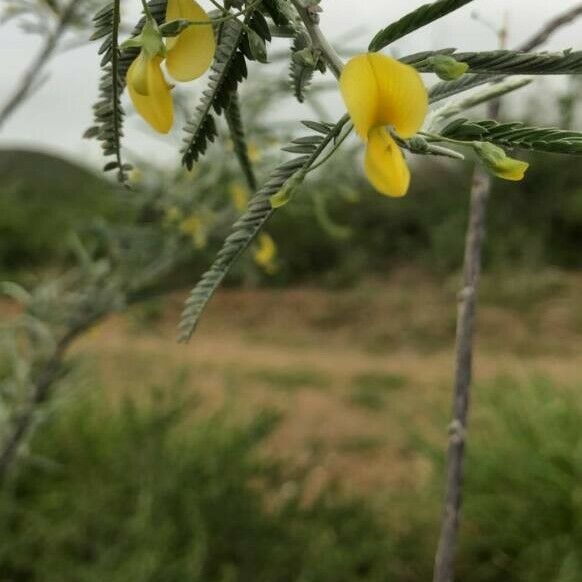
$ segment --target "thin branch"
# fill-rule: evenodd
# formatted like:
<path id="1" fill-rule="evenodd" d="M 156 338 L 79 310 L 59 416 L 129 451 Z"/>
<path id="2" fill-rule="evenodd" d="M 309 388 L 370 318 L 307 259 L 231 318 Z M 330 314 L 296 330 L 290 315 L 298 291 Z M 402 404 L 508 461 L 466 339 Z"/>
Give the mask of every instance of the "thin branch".
<path id="1" fill-rule="evenodd" d="M 48 35 L 43 45 L 29 68 L 23 76 L 16 90 L 6 103 L 0 110 L 0 128 L 8 118 L 24 101 L 29 95 L 40 73 L 53 55 L 61 38 L 64 34 L 75 15 L 76 9 L 81 0 L 70 0 L 61 13 L 58 23 L 52 33 Z"/>
<path id="2" fill-rule="evenodd" d="M 470 403 L 470 391 L 472 374 L 473 345 L 478 287 L 485 230 L 486 209 L 492 182 L 491 177 L 479 166 L 475 171 L 471 191 L 469 223 L 466 237 L 463 276 L 463 286 L 459 296 L 457 321 L 453 414 L 453 419 L 449 427 L 449 440 L 444 513 L 438 548 L 435 561 L 434 582 L 452 582 L 454 578 L 454 566 L 462 501 L 463 477 L 467 423 Z"/>
<path id="3" fill-rule="evenodd" d="M 533 50 L 546 42 L 555 31 L 564 26 L 568 25 L 574 20 L 580 16 L 582 16 L 582 4 L 579 4 L 551 20 L 541 29 L 528 40 L 522 44 L 518 46 L 516 50 L 526 52 Z"/>
<path id="4" fill-rule="evenodd" d="M 36 417 L 37 409 L 45 403 L 50 397 L 53 384 L 62 374 L 64 357 L 69 347 L 77 337 L 86 331 L 103 317 L 102 313 L 88 315 L 74 325 L 65 333 L 57 344 L 51 356 L 42 367 L 37 376 L 31 391 L 29 400 L 23 407 L 21 412 L 13 417 L 11 430 L 0 451 L 0 484 L 4 481 L 12 464 L 24 442 L 32 430 Z"/>
<path id="5" fill-rule="evenodd" d="M 492 185 L 492 178 L 479 165 L 474 173 L 470 199 L 469 222 L 466 236 L 463 275 L 463 286 L 459 296 L 457 320 L 454 391 L 453 404 L 453 419 L 449 427 L 449 444 L 448 448 L 445 503 L 440 535 L 435 561 L 433 582 L 454 582 L 454 566 L 458 542 L 462 503 L 466 438 L 471 395 L 475 322 L 478 290 L 483 248 L 485 238 L 487 205 Z M 582 5 L 552 20 L 528 41 L 520 46 L 518 50 L 528 51 L 534 49 L 549 38 L 552 33 L 582 14 Z M 499 99 L 489 102 L 488 112 L 491 119 L 499 117 Z"/>
<path id="6" fill-rule="evenodd" d="M 314 47 L 320 50 L 325 61 L 336 78 L 339 78 L 344 65 L 342 60 L 334 49 L 330 44 L 325 36 L 319 27 L 319 15 L 315 8 L 310 9 L 303 7 L 299 0 L 291 0 L 301 18 L 310 37 Z"/>
<path id="7" fill-rule="evenodd" d="M 51 355 L 40 368 L 32 384 L 30 395 L 20 411 L 11 418 L 9 433 L 0 446 L 0 487 L 6 479 L 23 445 L 30 436 L 34 429 L 39 408 L 47 403 L 53 395 L 55 384 L 63 375 L 65 368 L 65 359 L 70 348 L 76 340 L 110 315 L 115 309 L 105 308 L 87 314 L 85 306 L 81 306 L 79 313 L 72 319 L 68 328 L 57 343 Z M 149 278 L 145 277 L 144 282 L 140 281 L 135 282 L 125 298 L 125 306 L 134 305 L 177 290 L 180 286 L 179 281 L 168 285 L 157 285 L 146 282 Z M 155 276 L 150 279 L 155 281 Z"/>

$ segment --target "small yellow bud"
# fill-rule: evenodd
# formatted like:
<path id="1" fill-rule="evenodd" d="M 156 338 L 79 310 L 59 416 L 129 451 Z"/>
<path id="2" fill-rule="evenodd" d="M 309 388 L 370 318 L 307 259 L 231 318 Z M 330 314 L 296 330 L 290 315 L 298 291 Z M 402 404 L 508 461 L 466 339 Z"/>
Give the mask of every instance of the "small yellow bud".
<path id="1" fill-rule="evenodd" d="M 270 197 L 270 201 L 272 208 L 279 208 L 287 204 L 291 199 L 297 187 L 301 185 L 305 178 L 305 171 L 298 171 L 285 181 L 280 190 Z"/>
<path id="2" fill-rule="evenodd" d="M 496 176 L 509 181 L 519 181 L 523 179 L 529 163 L 509 157 L 503 149 L 493 144 L 485 142 L 474 142 L 473 147 L 490 172 Z"/>
<path id="3" fill-rule="evenodd" d="M 443 80 L 448 81 L 452 81 L 458 79 L 469 70 L 469 66 L 467 63 L 459 61 L 452 57 L 447 55 L 436 55 L 428 58 L 428 60 L 437 76 Z"/>

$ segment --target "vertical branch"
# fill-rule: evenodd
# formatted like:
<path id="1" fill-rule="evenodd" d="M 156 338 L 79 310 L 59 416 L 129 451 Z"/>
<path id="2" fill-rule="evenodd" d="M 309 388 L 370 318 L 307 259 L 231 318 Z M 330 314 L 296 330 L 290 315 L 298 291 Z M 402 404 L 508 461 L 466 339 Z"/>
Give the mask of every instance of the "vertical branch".
<path id="1" fill-rule="evenodd" d="M 463 285 L 459 295 L 457 321 L 452 421 L 449 427 L 449 437 L 444 508 L 440 534 L 434 567 L 433 582 L 454 582 L 454 568 L 457 546 L 463 495 L 464 468 L 467 426 L 470 406 L 476 310 L 483 249 L 485 239 L 487 206 L 493 180 L 482 167 L 477 167 L 474 172 L 470 198 L 469 222 L 466 235 L 463 272 Z M 529 52 L 546 41 L 555 30 L 570 23 L 582 13 L 582 5 L 578 5 L 551 20 L 527 41 L 516 49 Z M 488 116 L 492 119 L 499 118 L 500 100 L 496 99 L 488 104 Z M 507 31 L 505 26 L 498 32 L 502 49 L 507 37 Z"/>
<path id="2" fill-rule="evenodd" d="M 453 418 L 449 428 L 448 456 L 444 513 L 438 547 L 435 561 L 434 582 L 452 582 L 454 578 L 454 562 L 456 551 L 462 503 L 463 475 L 467 425 L 470 402 L 470 392 L 472 376 L 473 344 L 477 303 L 477 296 L 485 231 L 487 204 L 491 188 L 491 177 L 479 166 L 475 171 L 471 190 L 469 222 L 466 236 L 463 275 L 463 285 L 459 295 L 457 321 L 453 410 Z"/>
<path id="3" fill-rule="evenodd" d="M 22 78 L 18 86 L 12 95 L 0 110 L 0 128 L 8 118 L 24 101 L 28 96 L 34 83 L 38 78 L 40 72 L 51 58 L 60 40 L 74 17 L 77 6 L 81 0 L 70 0 L 68 4 L 63 8 L 57 25 L 53 32 L 49 34 L 34 60 Z"/>

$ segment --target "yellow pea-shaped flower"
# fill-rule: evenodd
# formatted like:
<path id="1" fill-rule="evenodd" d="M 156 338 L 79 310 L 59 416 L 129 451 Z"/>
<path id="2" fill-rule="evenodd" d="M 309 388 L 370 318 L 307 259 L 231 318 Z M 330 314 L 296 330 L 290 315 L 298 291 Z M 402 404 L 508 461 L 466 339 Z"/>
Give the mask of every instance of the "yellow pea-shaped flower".
<path id="1" fill-rule="evenodd" d="M 258 265 L 268 274 L 274 274 L 277 269 L 276 263 L 277 247 L 275 242 L 269 234 L 265 233 L 261 233 L 258 238 L 257 247 L 254 252 L 254 259 L 257 265 Z"/>
<path id="2" fill-rule="evenodd" d="M 129 94 L 135 108 L 142 118 L 149 123 L 152 128 L 161 133 L 168 133 L 173 125 L 173 103 L 171 93 L 171 86 L 166 82 L 160 66 L 163 58 L 158 55 L 149 58 L 143 50 L 130 66 L 127 75 L 127 85 Z"/>
<path id="3" fill-rule="evenodd" d="M 168 72 L 173 79 L 180 82 L 187 82 L 199 78 L 210 67 L 215 51 L 215 39 L 210 19 L 204 10 L 194 0 L 168 0 L 166 14 L 166 22 L 182 19 L 197 22 L 208 22 L 208 25 L 192 25 L 175 37 L 167 39 L 166 44 L 167 49 L 166 64 Z"/>
<path id="4" fill-rule="evenodd" d="M 346 65 L 340 77 L 340 87 L 343 98 L 357 133 L 366 142 L 365 172 L 372 185 L 380 192 L 387 195 L 398 197 L 406 194 L 410 181 L 410 173 L 402 152 L 385 126 L 391 126 L 400 137 L 407 138 L 412 137 L 421 127 L 428 110 L 428 95 L 420 76 L 414 68 L 389 57 L 376 53 L 365 53 L 352 58 Z"/>
<path id="5" fill-rule="evenodd" d="M 201 76 L 210 67 L 216 48 L 214 35 L 210 18 L 195 0 L 168 0 L 165 21 L 186 20 L 194 22 L 175 37 L 167 38 L 164 45 L 155 22 L 150 20 L 141 36 L 143 44 L 141 52 L 128 69 L 126 81 L 130 98 L 137 112 L 152 128 L 161 133 L 168 133 L 172 127 L 174 117 L 171 91 L 172 87 L 165 79 L 161 67 L 163 60 L 170 76 L 177 81 L 184 82 L 191 81 Z"/>

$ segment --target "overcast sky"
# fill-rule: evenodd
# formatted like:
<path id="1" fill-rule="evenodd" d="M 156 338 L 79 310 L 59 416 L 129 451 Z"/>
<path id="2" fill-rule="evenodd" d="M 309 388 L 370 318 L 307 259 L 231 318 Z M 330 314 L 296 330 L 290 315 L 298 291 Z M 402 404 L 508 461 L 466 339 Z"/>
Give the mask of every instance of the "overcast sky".
<path id="1" fill-rule="evenodd" d="M 0 128 L 0 147 L 21 146 L 55 151 L 65 156 L 92 164 L 99 161 L 99 149 L 95 142 L 81 139 L 81 134 L 91 123 L 91 106 L 97 94 L 98 67 L 94 44 L 61 54 L 46 69 L 50 76 L 46 84 Z M 485 25 L 470 17 L 474 11 L 484 20 L 498 25 L 507 11 L 510 34 L 510 44 L 516 44 L 525 39 L 554 14 L 577 4 L 581 0 L 476 0 L 468 6 L 441 20 L 434 25 L 416 32 L 396 44 L 394 48 L 402 54 L 427 49 L 447 47 L 483 50 L 496 48 L 494 35 Z M 322 28 L 332 40 L 361 25 L 361 29 L 349 41 L 350 48 L 363 51 L 371 35 L 380 28 L 411 9 L 423 4 L 422 0 L 323 0 Z M 39 44 L 34 37 L 24 34 L 13 25 L 5 25 L 0 30 L 0 61 L 2 65 L 0 80 L 0 105 L 6 100 L 22 72 L 34 56 Z M 126 130 L 127 144 L 145 154 L 150 153 L 157 142 L 148 137 L 149 130 L 139 118 L 128 119 Z M 547 48 L 582 48 L 582 21 L 564 29 L 553 37 Z M 165 141 L 174 145 L 180 136 L 180 127 Z M 126 0 L 127 5 L 139 6 L 139 0 Z M 173 150 L 167 148 L 167 156 Z"/>

